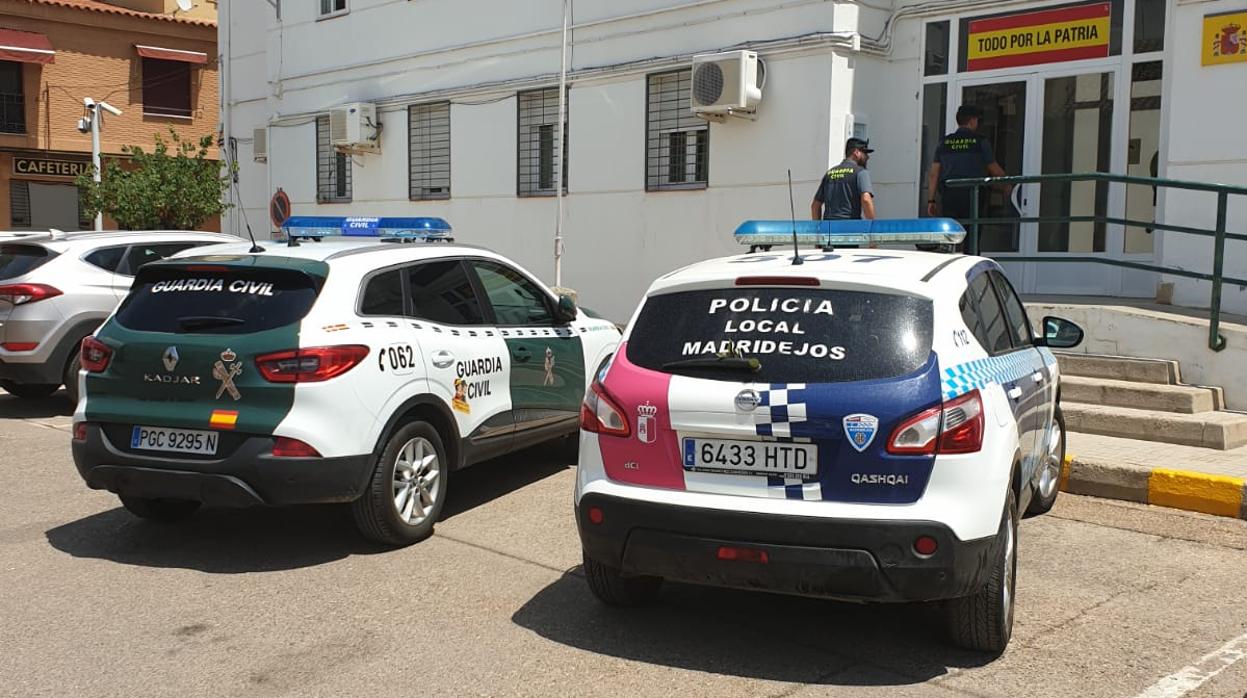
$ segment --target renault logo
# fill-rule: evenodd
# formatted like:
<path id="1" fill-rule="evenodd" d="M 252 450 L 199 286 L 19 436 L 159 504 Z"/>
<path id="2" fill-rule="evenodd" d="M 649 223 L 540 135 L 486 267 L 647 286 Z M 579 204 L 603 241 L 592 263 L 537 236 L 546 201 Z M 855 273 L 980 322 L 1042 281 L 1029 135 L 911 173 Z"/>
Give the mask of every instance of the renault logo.
<path id="1" fill-rule="evenodd" d="M 755 409 L 759 406 L 761 399 L 757 391 L 751 389 L 747 389 L 740 392 L 735 399 L 735 404 L 737 408 L 743 411 L 751 411 Z"/>
<path id="2" fill-rule="evenodd" d="M 173 372 L 178 364 L 180 358 L 177 348 L 174 346 L 169 346 L 164 352 L 162 356 L 163 363 L 166 371 Z"/>

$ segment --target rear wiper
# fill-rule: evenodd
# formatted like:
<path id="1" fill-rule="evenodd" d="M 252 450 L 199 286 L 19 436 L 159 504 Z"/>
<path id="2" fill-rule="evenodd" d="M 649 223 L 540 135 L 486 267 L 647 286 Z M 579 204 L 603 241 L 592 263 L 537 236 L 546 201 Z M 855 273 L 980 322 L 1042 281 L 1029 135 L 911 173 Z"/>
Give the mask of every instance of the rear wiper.
<path id="1" fill-rule="evenodd" d="M 247 321 L 239 318 L 220 316 L 183 316 L 178 319 L 179 326 L 185 330 L 191 330 L 202 329 L 225 326 L 234 326 L 243 324 Z"/>
<path id="2" fill-rule="evenodd" d="M 662 370 L 668 370 L 682 368 L 716 368 L 746 371 L 756 373 L 761 370 L 762 364 L 758 359 L 750 357 L 729 356 L 712 358 L 697 358 L 673 361 L 662 365 Z"/>

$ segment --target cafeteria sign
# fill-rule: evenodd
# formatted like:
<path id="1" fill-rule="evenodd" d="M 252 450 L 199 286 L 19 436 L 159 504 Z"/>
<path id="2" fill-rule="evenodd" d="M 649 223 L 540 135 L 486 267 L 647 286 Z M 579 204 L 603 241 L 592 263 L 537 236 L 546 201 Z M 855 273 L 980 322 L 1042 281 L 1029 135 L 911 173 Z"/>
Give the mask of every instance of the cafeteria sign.
<path id="1" fill-rule="evenodd" d="M 91 164 L 87 161 L 14 157 L 13 162 L 13 170 L 14 174 L 27 175 L 68 177 L 74 177 L 91 172 Z"/>
<path id="2" fill-rule="evenodd" d="M 965 70 L 976 71 L 1107 57 L 1110 49 L 1111 2 L 1083 5 L 970 20 L 967 27 L 965 43 Z"/>
<path id="3" fill-rule="evenodd" d="M 1202 65 L 1206 66 L 1226 63 L 1247 61 L 1247 11 L 1236 13 L 1225 13 L 1206 16 L 1203 24 Z"/>

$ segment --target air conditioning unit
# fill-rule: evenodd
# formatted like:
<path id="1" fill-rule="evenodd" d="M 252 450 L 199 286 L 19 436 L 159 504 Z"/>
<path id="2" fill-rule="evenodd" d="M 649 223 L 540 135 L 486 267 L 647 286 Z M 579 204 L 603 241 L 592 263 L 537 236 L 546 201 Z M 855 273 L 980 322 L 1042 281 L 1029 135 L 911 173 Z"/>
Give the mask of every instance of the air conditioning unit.
<path id="1" fill-rule="evenodd" d="M 368 103 L 351 103 L 330 111 L 329 135 L 332 146 L 348 150 L 379 151 L 380 126 L 377 116 L 376 105 Z"/>
<path id="2" fill-rule="evenodd" d="M 765 65 L 754 51 L 739 50 L 727 52 L 694 56 L 692 63 L 691 109 L 699 117 L 714 120 L 720 120 L 729 115 L 752 118 L 762 95 L 762 89 L 765 83 Z"/>
<path id="3" fill-rule="evenodd" d="M 258 162 L 267 162 L 267 129 L 263 127 L 253 129 L 253 159 Z"/>

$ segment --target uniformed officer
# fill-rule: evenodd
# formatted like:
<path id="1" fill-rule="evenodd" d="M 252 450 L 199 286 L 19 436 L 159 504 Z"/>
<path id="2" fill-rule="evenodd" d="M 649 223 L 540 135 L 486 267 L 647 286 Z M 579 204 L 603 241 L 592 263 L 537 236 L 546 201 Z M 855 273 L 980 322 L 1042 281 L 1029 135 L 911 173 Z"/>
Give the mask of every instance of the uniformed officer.
<path id="1" fill-rule="evenodd" d="M 989 141 L 977 133 L 982 114 L 981 109 L 973 105 L 961 105 L 956 114 L 958 130 L 944 136 L 935 151 L 933 161 L 928 174 L 928 214 L 933 216 L 940 215 L 960 220 L 976 217 L 977 212 L 971 211 L 972 187 L 947 188 L 946 183 L 949 179 L 981 177 L 985 175 L 1000 177 L 1007 175 L 996 161 Z M 1006 187 L 1006 194 L 1012 187 Z M 939 199 L 935 198 L 938 190 Z"/>
<path id="2" fill-rule="evenodd" d="M 822 179 L 811 204 L 811 218 L 815 220 L 860 219 L 875 219 L 875 210 L 873 200 L 873 190 L 867 166 L 872 151 L 867 140 L 849 138 L 845 147 L 845 160 L 827 172 Z"/>

